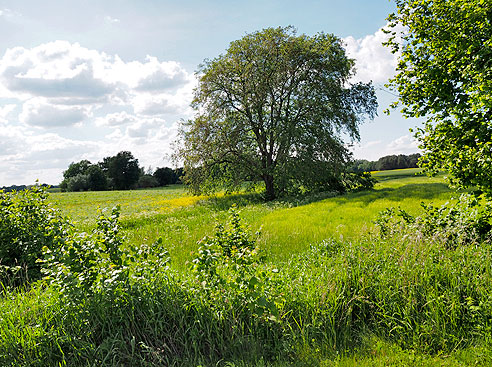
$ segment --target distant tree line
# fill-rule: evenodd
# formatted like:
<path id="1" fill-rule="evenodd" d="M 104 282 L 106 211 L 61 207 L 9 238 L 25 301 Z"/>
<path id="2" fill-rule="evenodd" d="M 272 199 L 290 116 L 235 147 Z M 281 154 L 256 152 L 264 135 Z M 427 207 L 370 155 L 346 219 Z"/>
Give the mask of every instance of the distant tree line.
<path id="1" fill-rule="evenodd" d="M 34 185 L 12 185 L 10 186 L 4 186 L 0 188 L 0 190 L 5 192 L 18 191 L 22 191 L 29 188 Z M 35 184 L 37 185 L 35 186 L 48 187 L 53 188 L 58 186 L 52 186 L 45 183 L 44 183 L 40 185 Z"/>
<path id="2" fill-rule="evenodd" d="M 364 172 L 377 171 L 397 169 L 412 168 L 416 168 L 418 167 L 417 163 L 421 155 L 418 153 L 407 155 L 399 154 L 401 155 L 390 155 L 382 157 L 378 161 L 359 160 L 355 160 L 352 164 L 350 168 L 351 172 Z"/>
<path id="3" fill-rule="evenodd" d="M 178 183 L 182 174 L 182 169 L 178 169 L 174 170 L 168 167 L 158 168 L 154 171 L 150 168 L 146 171 L 140 166 L 137 159 L 128 151 L 123 151 L 114 156 L 106 157 L 100 162 L 94 164 L 87 160 L 82 160 L 76 163 L 72 162 L 63 174 L 64 178 L 60 185 L 61 191 L 93 191 L 116 190 L 124 190 L 142 188 L 149 188 L 169 185 Z"/>

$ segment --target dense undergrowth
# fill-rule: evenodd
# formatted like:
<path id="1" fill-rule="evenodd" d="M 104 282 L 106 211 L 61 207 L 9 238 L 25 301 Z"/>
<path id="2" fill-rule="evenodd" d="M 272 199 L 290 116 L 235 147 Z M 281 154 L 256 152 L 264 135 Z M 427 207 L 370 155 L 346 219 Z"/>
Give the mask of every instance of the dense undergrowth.
<path id="1" fill-rule="evenodd" d="M 21 286 L 4 280 L 0 303 L 0 366 L 184 366 L 345 365 L 354 364 L 379 365 L 432 364 L 446 355 L 450 365 L 492 363 L 492 355 L 488 352 L 492 323 L 492 254 L 489 243 L 490 217 L 486 204 L 463 198 L 459 204 L 436 208 L 426 206 L 425 214 L 413 215 L 397 209 L 385 211 L 378 219 L 379 231 L 351 241 L 327 239 L 283 261 L 272 263 L 242 222 L 236 209 L 232 210 L 227 224 L 217 227 L 214 234 L 202 240 L 185 271 L 169 267 L 170 255 L 162 250 L 167 243 L 139 247 L 126 243 L 121 235 L 117 210 L 99 216 L 96 227 L 85 234 L 72 227 L 57 235 L 53 244 L 43 243 L 43 280 Z M 396 356 L 388 361 L 385 349 Z M 42 199 L 38 207 L 46 209 Z"/>

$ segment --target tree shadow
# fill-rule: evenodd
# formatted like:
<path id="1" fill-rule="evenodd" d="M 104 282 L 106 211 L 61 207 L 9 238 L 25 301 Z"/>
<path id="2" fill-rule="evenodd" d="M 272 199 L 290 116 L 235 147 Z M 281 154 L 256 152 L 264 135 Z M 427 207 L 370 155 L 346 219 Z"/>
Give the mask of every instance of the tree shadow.
<path id="1" fill-rule="evenodd" d="M 295 196 L 284 197 L 271 201 L 265 201 L 262 193 L 252 192 L 234 193 L 221 196 L 213 196 L 200 201 L 200 205 L 204 205 L 216 211 L 223 211 L 228 210 L 231 206 L 244 207 L 250 205 L 262 204 L 267 206 L 276 207 L 296 207 L 303 206 L 328 199 L 331 199 L 338 204 L 342 204 L 348 201 L 358 202 L 366 206 L 378 200 L 382 199 L 397 202 L 407 199 L 412 199 L 420 201 L 427 201 L 439 198 L 444 193 L 449 193 L 454 192 L 444 183 L 417 183 L 404 185 L 396 188 L 387 188 L 368 190 L 357 192 L 348 193 L 340 195 L 335 192 L 324 192 Z"/>
<path id="2" fill-rule="evenodd" d="M 226 194 L 222 196 L 215 195 L 207 198 L 200 201 L 199 204 L 200 205 L 206 206 L 216 211 L 224 211 L 229 209 L 234 205 L 238 207 L 244 207 L 250 205 L 263 203 L 265 202 L 263 197 L 260 193 L 252 192 L 246 192 L 242 193 L 236 193 Z"/>
<path id="3" fill-rule="evenodd" d="M 387 200 L 397 202 L 407 199 L 411 199 L 420 201 L 424 200 L 426 201 L 440 198 L 443 193 L 452 193 L 453 191 L 444 183 L 421 183 L 417 184 L 409 184 L 394 188 L 389 188 L 377 189 L 369 191 L 364 191 L 357 193 L 353 193 L 334 198 L 333 200 L 341 204 L 350 201 L 356 201 L 364 205 L 368 205 L 378 200 L 384 199 Z"/>

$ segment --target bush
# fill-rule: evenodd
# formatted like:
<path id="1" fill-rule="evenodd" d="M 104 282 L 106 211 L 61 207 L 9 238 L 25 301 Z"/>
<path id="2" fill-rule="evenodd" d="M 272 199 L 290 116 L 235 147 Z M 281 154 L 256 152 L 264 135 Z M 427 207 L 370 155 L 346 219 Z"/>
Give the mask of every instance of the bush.
<path id="1" fill-rule="evenodd" d="M 454 248 L 461 245 L 478 244 L 484 242 L 490 242 L 492 226 L 492 202 L 483 197 L 477 197 L 463 193 L 455 204 L 447 203 L 438 208 L 431 205 L 421 204 L 424 211 L 420 216 L 414 217 L 400 209 L 389 208 L 380 213 L 376 221 L 382 237 L 386 238 L 397 233 L 404 235 L 419 236 L 429 240 L 442 242 L 449 248 Z"/>
<path id="2" fill-rule="evenodd" d="M 343 178 L 343 182 L 344 186 L 347 191 L 359 191 L 368 190 L 372 189 L 377 181 L 375 178 L 373 178 L 370 172 L 358 172 L 356 173 L 345 173 Z"/>
<path id="3" fill-rule="evenodd" d="M 62 216 L 59 210 L 53 208 L 47 201 L 47 193 L 44 187 L 35 186 L 19 192 L 14 191 L 9 193 L 0 191 L 0 263 L 2 271 L 0 276 L 12 275 L 21 269 L 25 269 L 25 276 L 29 279 L 36 279 L 40 277 L 40 265 L 35 261 L 41 257 L 43 248 L 56 249 L 63 243 L 65 236 L 71 227 L 67 219 Z"/>
<path id="4" fill-rule="evenodd" d="M 77 192 L 78 191 L 87 191 L 90 187 L 90 180 L 89 175 L 85 174 L 78 174 L 74 176 L 67 179 L 66 180 L 66 187 L 67 191 Z"/>
<path id="5" fill-rule="evenodd" d="M 275 320 L 279 314 L 274 297 L 269 290 L 268 284 L 271 279 L 271 274 L 262 264 L 262 258 L 255 244 L 256 241 L 251 239 L 246 229 L 241 223 L 238 212 L 233 206 L 229 211 L 230 215 L 229 223 L 225 226 L 218 224 L 215 236 L 204 238 L 200 243 L 198 254 L 193 261 L 192 271 L 194 272 L 199 283 L 197 290 L 201 295 L 205 295 L 211 305 L 222 305 L 227 304 L 236 309 L 235 314 L 245 310 L 255 318 Z M 221 300 L 226 302 L 216 302 Z"/>
<path id="6" fill-rule="evenodd" d="M 159 186 L 159 182 L 158 181 L 154 176 L 150 175 L 142 175 L 139 179 L 137 184 L 138 188 L 151 188 Z"/>
<path id="7" fill-rule="evenodd" d="M 52 249 L 44 247 L 43 273 L 46 275 L 45 279 L 59 288 L 63 294 L 68 295 L 66 302 L 75 306 L 84 301 L 98 294 L 124 295 L 130 284 L 130 277 L 138 278 L 142 272 L 163 267 L 169 261 L 166 250 L 154 259 L 158 261 L 150 264 L 149 255 L 151 249 L 143 246 L 138 249 L 125 246 L 122 237 L 119 232 L 119 208 L 112 208 L 110 216 L 106 216 L 101 212 L 95 229 L 90 233 L 79 233 L 73 230 L 62 244 L 56 248 Z"/>

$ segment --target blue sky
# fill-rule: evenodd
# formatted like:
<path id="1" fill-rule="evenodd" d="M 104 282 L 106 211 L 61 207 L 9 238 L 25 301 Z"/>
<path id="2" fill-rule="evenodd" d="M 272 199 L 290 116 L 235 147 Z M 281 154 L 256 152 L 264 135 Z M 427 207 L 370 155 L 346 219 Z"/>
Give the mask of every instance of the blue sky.
<path id="1" fill-rule="evenodd" d="M 344 39 L 349 56 L 356 59 L 358 74 L 354 80 L 373 81 L 378 90 L 379 117 L 361 126 L 361 142 L 354 147 L 354 157 L 376 159 L 383 155 L 416 152 L 417 148 L 408 129 L 416 125 L 416 121 L 404 120 L 396 110 L 389 117 L 381 113 L 395 98 L 381 87 L 394 72 L 395 56 L 380 45 L 386 36 L 380 30 L 386 23 L 386 16 L 396 8 L 393 2 L 387 0 L 303 1 L 168 1 L 164 0 L 58 1 L 0 1 L 0 185 L 31 184 L 37 179 L 50 184 L 60 183 L 63 171 L 71 162 L 88 159 L 94 162 L 123 150 L 130 150 L 144 167 L 159 167 L 168 165 L 178 121 L 193 115 L 189 105 L 195 83 L 194 71 L 203 60 L 223 53 L 230 42 L 248 33 L 267 27 L 293 25 L 302 33 L 311 35 L 321 31 L 335 34 Z"/>

